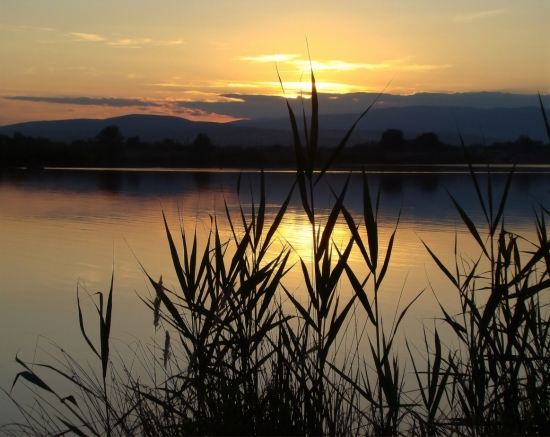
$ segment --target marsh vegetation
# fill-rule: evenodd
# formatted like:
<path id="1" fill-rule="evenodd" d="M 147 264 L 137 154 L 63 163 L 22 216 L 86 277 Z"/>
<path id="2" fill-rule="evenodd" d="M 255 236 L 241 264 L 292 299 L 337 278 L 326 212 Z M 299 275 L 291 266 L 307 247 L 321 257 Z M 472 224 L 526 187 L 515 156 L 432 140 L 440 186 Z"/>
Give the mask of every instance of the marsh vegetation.
<path id="1" fill-rule="evenodd" d="M 367 172 L 362 171 L 362 215 L 356 218 L 345 206 L 349 177 L 340 190 L 333 192 L 333 205 L 326 215 L 315 202 L 315 191 L 346 146 L 355 125 L 327 159 L 321 160 L 318 148 L 318 102 L 312 73 L 312 120 L 304 138 L 299 133 L 297 117 L 288 105 L 294 136 L 296 180 L 272 221 L 266 220 L 265 177 L 261 172 L 258 201 L 234 213 L 224 204 L 230 235 L 219 232 L 218 217 L 212 216 L 205 241 L 181 227 L 178 244 L 165 218 L 163 222 L 179 287 L 173 288 L 144 272 L 155 294 L 141 299 L 151 311 L 151 323 L 159 340 L 135 349 L 129 360 L 112 346 L 111 327 L 116 308 L 116 286 L 91 296 L 97 310 L 96 335 L 81 309 L 84 296 L 78 295 L 79 329 L 95 360 L 85 364 L 60 348 L 50 363 L 29 363 L 15 357 L 22 367 L 7 395 L 19 406 L 24 420 L 1 427 L 3 434 L 16 435 L 366 435 L 550 435 L 550 319 L 547 304 L 550 281 L 550 246 L 546 223 L 550 210 L 539 204 L 534 211 L 537 240 L 528 242 L 506 226 L 504 210 L 514 170 L 510 171 L 501 197 L 494 194 L 488 166 L 487 185 L 482 187 L 471 165 L 472 191 L 484 219 L 484 227 L 476 226 L 460 204 L 451 196 L 463 225 L 477 244 L 477 252 L 464 254 L 455 243 L 453 265 L 445 265 L 427 244 L 425 248 L 459 298 L 462 310 L 456 315 L 440 303 L 440 319 L 425 328 L 423 338 L 408 338 L 404 348 L 396 345 L 414 299 L 397 306 L 391 318 L 381 310 L 380 299 L 389 276 L 400 217 L 397 213 L 388 241 L 381 241 L 379 209 L 381 193 L 370 190 Z M 308 227 L 311 257 L 288 262 L 294 249 L 277 235 L 293 195 L 299 196 Z M 292 268 L 302 274 L 305 300 L 285 286 L 285 277 Z M 344 223 L 351 238 L 344 245 L 337 244 L 333 238 L 337 223 Z M 19 404 L 15 395 L 24 385 L 34 394 L 32 404 Z M 363 269 L 350 268 L 349 256 L 353 250 L 360 252 Z M 53 377 L 65 382 L 57 386 L 50 382 Z M 237 194 L 244 190 L 238 177 Z"/>

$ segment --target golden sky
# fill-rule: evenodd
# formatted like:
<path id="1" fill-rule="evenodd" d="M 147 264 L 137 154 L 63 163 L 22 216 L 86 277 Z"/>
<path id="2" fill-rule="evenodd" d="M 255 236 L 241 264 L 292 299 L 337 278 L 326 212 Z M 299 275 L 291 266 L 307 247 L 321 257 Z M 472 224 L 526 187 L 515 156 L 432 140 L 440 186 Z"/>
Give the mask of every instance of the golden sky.
<path id="1" fill-rule="evenodd" d="M 380 91 L 391 79 L 390 93 L 500 91 L 519 93 L 550 93 L 550 4 L 548 0 L 449 1 L 437 0 L 336 1 L 240 0 L 78 0 L 0 0 L 0 125 L 33 120 L 76 118 L 103 118 L 131 113 L 158 113 L 176 115 L 199 120 L 231 121 L 231 117 L 185 108 L 185 101 L 215 101 L 236 99 L 235 94 L 276 95 L 281 93 L 275 68 L 276 61 L 288 95 L 293 96 L 302 88 L 306 93 L 309 67 L 306 43 L 307 38 L 319 91 L 334 93 Z"/>

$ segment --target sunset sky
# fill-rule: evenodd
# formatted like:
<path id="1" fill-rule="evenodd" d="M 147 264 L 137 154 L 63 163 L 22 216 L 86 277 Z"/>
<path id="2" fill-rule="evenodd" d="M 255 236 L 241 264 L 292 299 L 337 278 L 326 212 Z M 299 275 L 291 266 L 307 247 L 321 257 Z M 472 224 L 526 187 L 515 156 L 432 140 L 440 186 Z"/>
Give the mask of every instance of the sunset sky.
<path id="1" fill-rule="evenodd" d="M 288 95 L 293 97 L 302 88 L 307 92 L 309 64 L 306 43 L 307 38 L 320 92 L 340 93 L 381 90 L 390 80 L 389 93 L 500 91 L 518 93 L 550 93 L 550 4 L 549 0 L 448 1 L 434 0 L 336 1 L 168 0 L 80 0 L 0 0 L 0 126 L 23 121 L 76 118 L 103 118 L 132 113 L 154 113 L 180 116 L 197 120 L 230 121 L 232 116 L 185 107 L 185 102 L 239 100 L 238 95 L 277 95 L 281 93 L 275 68 L 276 61 Z"/>

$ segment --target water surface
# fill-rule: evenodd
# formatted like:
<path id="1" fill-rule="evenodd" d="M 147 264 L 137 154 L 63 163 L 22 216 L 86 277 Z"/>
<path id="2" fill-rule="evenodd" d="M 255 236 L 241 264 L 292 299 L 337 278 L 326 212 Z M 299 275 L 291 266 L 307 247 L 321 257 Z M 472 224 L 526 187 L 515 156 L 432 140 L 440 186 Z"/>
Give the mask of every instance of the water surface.
<path id="1" fill-rule="evenodd" d="M 229 229 L 223 205 L 225 200 L 237 220 L 239 203 L 249 213 L 253 197 L 257 206 L 259 198 L 259 176 L 258 172 L 242 173 L 240 196 L 236 192 L 238 172 L 65 170 L 48 169 L 35 172 L 22 170 L 0 173 L 0 387 L 9 388 L 16 373 L 21 370 L 14 360 L 16 353 L 25 360 L 46 359 L 40 349 L 51 339 L 75 356 L 89 356 L 79 328 L 76 301 L 77 282 L 82 284 L 90 294 L 108 291 L 113 263 L 115 271 L 113 339 L 129 344 L 136 337 L 147 343 L 155 335 L 151 314 L 137 296 L 149 297 L 152 292 L 139 263 L 156 279 L 162 275 L 166 286 L 179 290 L 173 269 L 162 219 L 163 210 L 178 245 L 180 225 L 190 234 L 196 229 L 200 242 L 207 236 L 215 215 L 222 234 L 229 237 Z M 401 210 L 401 216 L 391 263 L 380 297 L 383 311 L 391 321 L 399 300 L 401 308 L 422 290 L 427 289 L 413 307 L 403 327 L 409 337 L 421 332 L 421 321 L 432 323 L 440 315 L 434 295 L 451 310 L 458 310 L 456 294 L 424 248 L 421 239 L 449 266 L 454 266 L 455 231 L 460 253 L 467 259 L 478 259 L 480 248 L 469 235 L 447 193 L 451 193 L 486 235 L 483 218 L 473 186 L 465 169 L 454 170 L 433 167 L 420 171 L 373 172 L 368 176 L 373 197 L 380 186 L 381 194 L 379 217 L 381 258 Z M 512 183 L 505 213 L 506 227 L 532 241 L 536 239 L 533 208 L 541 202 L 548 207 L 550 180 L 548 168 L 520 168 Z M 292 261 L 301 256 L 309 266 L 311 258 L 311 230 L 304 216 L 297 191 L 277 235 L 273 251 L 285 244 L 293 247 Z M 271 222 L 293 183 L 295 174 L 287 172 L 266 173 L 267 219 Z M 329 185 L 338 193 L 347 178 L 347 173 L 334 173 L 320 184 L 315 202 L 321 217 L 335 203 Z M 358 224 L 363 214 L 361 175 L 353 174 L 345 203 Z M 306 300 L 300 271 L 290 272 L 283 283 L 299 299 Z M 89 300 L 83 302 L 85 320 L 94 341 L 98 334 L 96 315 Z M 493 175 L 493 196 L 499 200 L 506 180 L 506 168 Z M 334 243 L 342 249 L 349 239 L 349 232 L 341 223 L 334 233 Z M 366 277 L 366 267 L 358 252 L 353 251 L 351 263 L 358 277 Z M 0 398 L 0 423 L 5 423 L 13 409 L 3 394 Z M 485 193 L 487 178 L 480 175 L 480 185 Z M 349 289 L 342 285 L 342 295 L 349 295 Z"/>

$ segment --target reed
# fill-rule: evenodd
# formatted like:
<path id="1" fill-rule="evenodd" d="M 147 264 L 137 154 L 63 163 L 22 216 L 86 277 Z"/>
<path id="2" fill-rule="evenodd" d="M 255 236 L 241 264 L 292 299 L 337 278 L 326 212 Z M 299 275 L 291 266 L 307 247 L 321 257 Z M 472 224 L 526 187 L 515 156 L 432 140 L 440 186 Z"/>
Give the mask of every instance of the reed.
<path id="1" fill-rule="evenodd" d="M 166 236 L 179 287 L 175 292 L 145 273 L 155 295 L 141 300 L 152 312 L 152 326 L 165 340 L 149 346 L 137 343 L 131 362 L 122 359 L 110 336 L 113 307 L 114 270 L 105 308 L 101 292 L 95 296 L 100 336 L 97 344 L 87 333 L 77 290 L 80 331 L 98 362 L 84 366 L 60 348 L 55 362 L 31 365 L 15 357 L 24 369 L 15 378 L 9 396 L 19 408 L 25 421 L 1 426 L 1 432 L 8 435 L 297 435 L 550 435 L 550 319 L 541 294 L 550 288 L 550 245 L 545 218 L 550 212 L 542 206 L 535 213 L 538 242 L 528 243 L 504 226 L 504 209 L 514 169 L 510 173 L 500 201 L 494 203 L 489 166 L 486 192 L 483 196 L 477 176 L 469 165 L 473 188 L 486 222 L 483 233 L 449 193 L 466 228 L 480 247 L 474 261 L 461 255 L 455 245 L 455 265 L 447 268 L 426 244 L 425 248 L 459 294 L 462 311 L 452 316 L 441 304 L 441 330 L 446 326 L 457 339 L 444 341 L 436 328 L 431 332 L 426 326 L 422 347 L 413 346 L 417 339 L 407 339 L 408 355 L 400 355 L 394 344 L 398 329 L 417 297 L 396 315 L 388 331 L 379 304 L 397 235 L 399 215 L 384 254 L 380 249 L 378 221 L 380 190 L 372 198 L 367 175 L 363 168 L 363 218 L 354 218 L 345 206 L 349 177 L 338 194 L 331 188 L 335 201 L 327 216 L 320 213 L 314 201 L 316 188 L 347 143 L 357 123 L 370 111 L 368 106 L 325 164 L 317 163 L 318 119 L 318 96 L 312 70 L 311 125 L 307 127 L 304 114 L 304 139 L 289 101 L 287 105 L 294 138 L 296 161 L 296 181 L 270 224 L 266 217 L 265 177 L 261 171 L 258 204 L 252 199 L 249 212 L 241 206 L 236 215 L 224 204 L 231 235 L 223 239 L 216 217 L 212 217 L 205 243 L 199 248 L 196 229 L 191 236 L 182 226 L 179 232 L 182 246 L 178 249 L 163 213 Z M 273 245 L 296 187 L 309 224 L 312 251 L 311 262 L 301 259 L 294 266 L 288 263 L 293 249 L 286 243 L 273 255 Z M 290 269 L 298 269 L 303 277 L 306 305 L 286 288 L 283 280 Z M 10 394 L 24 380 L 33 394 L 34 404 L 24 407 Z M 332 240 L 337 223 L 346 224 L 351 237 L 343 249 Z M 74 388 L 66 397 L 45 380 L 57 374 Z M 365 264 L 365 278 L 348 263 L 352 249 L 359 251 Z M 404 363 L 410 358 L 412 383 L 406 383 Z M 338 359 L 342 343 L 348 350 L 343 359 Z M 360 344 L 366 339 L 368 347 L 365 355 Z M 241 175 L 236 188 L 240 197 Z M 358 317 L 367 321 L 359 327 Z"/>

